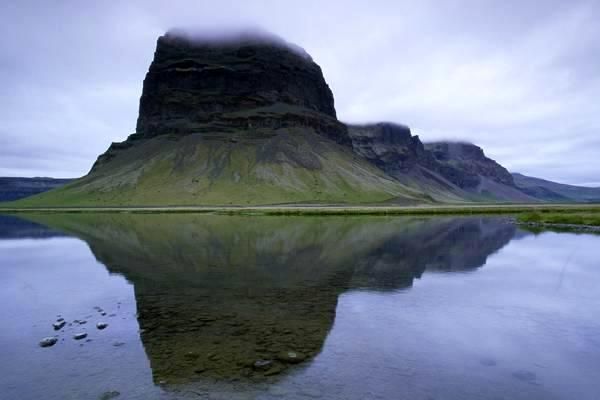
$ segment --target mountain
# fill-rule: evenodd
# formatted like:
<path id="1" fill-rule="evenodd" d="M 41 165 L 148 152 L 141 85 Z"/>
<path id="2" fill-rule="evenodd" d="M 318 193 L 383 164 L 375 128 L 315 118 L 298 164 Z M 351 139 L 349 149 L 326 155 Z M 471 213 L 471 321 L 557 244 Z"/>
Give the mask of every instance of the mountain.
<path id="1" fill-rule="evenodd" d="M 389 201 L 404 204 L 427 203 L 431 198 L 417 188 L 411 188 L 392 178 L 353 151 L 347 127 L 337 120 L 333 96 L 320 68 L 305 51 L 280 39 L 259 32 L 245 32 L 217 39 L 197 37 L 186 32 L 172 31 L 158 39 L 154 57 L 144 81 L 136 132 L 120 143 L 114 143 L 99 157 L 87 175 L 58 190 L 22 201 L 21 205 L 158 205 L 318 203 L 372 203 Z"/>
<path id="2" fill-rule="evenodd" d="M 439 166 L 431 152 L 426 149 L 418 136 L 413 136 L 410 129 L 406 126 L 392 123 L 377 123 L 364 125 L 348 125 L 348 131 L 354 151 L 390 176 L 408 186 L 426 192 L 438 201 L 462 201 L 468 198 L 468 194 L 438 173 Z"/>
<path id="3" fill-rule="evenodd" d="M 533 197 L 537 198 L 544 201 L 553 202 L 600 202 L 600 188 L 586 187 L 563 184 L 524 175 L 517 173 L 513 173 L 512 176 L 517 187 L 522 191 Z"/>
<path id="4" fill-rule="evenodd" d="M 409 205 L 426 203 L 578 201 L 591 201 L 596 194 L 569 195 L 542 185 L 518 185 L 507 169 L 485 155 L 481 148 L 473 144 L 456 142 L 423 143 L 407 126 L 385 122 L 365 125 L 345 124 L 337 119 L 333 95 L 323 76 L 321 69 L 304 50 L 277 37 L 261 32 L 240 32 L 219 38 L 195 35 L 182 31 L 171 31 L 158 39 L 153 60 L 144 80 L 135 132 L 122 142 L 112 144 L 96 161 L 86 176 L 56 190 L 21 200 L 20 206 L 79 206 L 228 205 L 380 203 Z"/>
<path id="5" fill-rule="evenodd" d="M 445 178 L 466 192 L 479 196 L 484 199 L 500 201 L 519 202 L 535 202 L 539 200 L 521 191 L 516 185 L 508 170 L 495 161 L 487 157 L 481 148 L 473 144 L 468 143 L 444 141 L 440 142 L 425 143 L 425 149 L 431 152 L 437 163 L 436 171 Z"/>
<path id="6" fill-rule="evenodd" d="M 471 201 L 491 201 L 534 202 L 538 200 L 524 193 L 516 187 L 512 177 L 508 170 L 490 158 L 486 157 L 482 149 L 473 144 L 453 142 L 436 142 L 423 144 L 418 136 L 413 136 L 409 127 L 391 123 L 377 123 L 365 125 L 348 125 L 348 131 L 355 152 L 369 161 L 390 176 L 408 186 L 427 193 L 436 200 L 442 202 Z"/>
<path id="7" fill-rule="evenodd" d="M 44 192 L 60 187 L 71 181 L 71 179 L 58 179 L 42 177 L 27 178 L 19 177 L 0 177 L 0 202 L 16 200 Z"/>

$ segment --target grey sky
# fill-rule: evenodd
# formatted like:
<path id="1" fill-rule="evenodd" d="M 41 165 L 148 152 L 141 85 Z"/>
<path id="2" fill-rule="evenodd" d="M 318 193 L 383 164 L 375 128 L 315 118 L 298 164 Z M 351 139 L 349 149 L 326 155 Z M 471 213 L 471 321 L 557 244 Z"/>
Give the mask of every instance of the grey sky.
<path id="1" fill-rule="evenodd" d="M 153 55 L 156 38 L 170 28 L 179 26 L 213 30 L 257 25 L 303 47 L 320 65 L 334 93 L 339 119 L 349 122 L 393 121 L 406 124 L 425 141 L 440 139 L 466 140 L 482 146 L 487 154 L 512 170 L 566 183 L 600 185 L 600 23 L 600 1 L 488 1 L 484 0 L 380 1 L 167 1 L 77 1 L 1 2 L 0 12 L 0 176 L 38 176 L 71 177 L 86 174 L 97 156 L 113 141 L 121 141 L 134 131 L 143 79 Z"/>

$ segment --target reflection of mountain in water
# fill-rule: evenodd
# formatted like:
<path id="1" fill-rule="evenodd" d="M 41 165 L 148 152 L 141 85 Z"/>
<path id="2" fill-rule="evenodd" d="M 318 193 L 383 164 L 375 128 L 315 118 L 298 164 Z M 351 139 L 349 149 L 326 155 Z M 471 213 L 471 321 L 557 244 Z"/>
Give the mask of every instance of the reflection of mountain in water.
<path id="1" fill-rule="evenodd" d="M 338 294 L 352 288 L 387 290 L 409 287 L 425 270 L 454 271 L 474 269 L 484 264 L 488 256 L 508 243 L 515 232 L 515 226 L 498 219 L 466 218 L 437 218 L 425 219 L 366 217 L 242 217 L 180 214 L 176 215 L 44 215 L 35 218 L 80 237 L 87 242 L 95 255 L 111 272 L 123 274 L 134 284 L 143 343 L 152 365 L 155 381 L 183 382 L 206 376 L 222 378 L 260 377 L 279 374 L 294 364 L 311 359 L 319 352 L 334 320 Z"/>

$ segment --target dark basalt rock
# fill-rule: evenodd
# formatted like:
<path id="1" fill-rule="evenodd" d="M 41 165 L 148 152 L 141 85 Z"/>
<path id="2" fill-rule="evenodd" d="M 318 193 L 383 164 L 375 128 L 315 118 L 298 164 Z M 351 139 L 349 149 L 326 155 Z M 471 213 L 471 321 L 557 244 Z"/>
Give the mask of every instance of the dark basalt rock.
<path id="1" fill-rule="evenodd" d="M 354 151 L 395 179 L 409 186 L 420 188 L 426 192 L 440 195 L 442 199 L 454 198 L 471 199 L 491 198 L 505 200 L 530 201 L 534 199 L 517 188 L 510 173 L 502 166 L 485 155 L 482 149 L 477 146 L 465 143 L 443 142 L 423 144 L 418 136 L 413 136 L 408 127 L 389 123 L 378 123 L 366 125 L 348 125 L 348 131 Z"/>
<path id="2" fill-rule="evenodd" d="M 354 151 L 385 171 L 392 174 L 399 172 L 404 173 L 408 172 L 418 164 L 428 168 L 436 164 L 432 156 L 424 147 L 418 136 L 412 136 L 410 128 L 406 126 L 392 123 L 377 123 L 366 125 L 348 125 L 348 131 Z"/>
<path id="3" fill-rule="evenodd" d="M 401 177 L 418 167 L 439 175 L 460 188 L 468 190 L 475 189 L 479 184 L 482 177 L 489 178 L 495 182 L 514 187 L 513 177 L 504 167 L 486 156 L 481 148 L 473 144 L 448 142 L 439 142 L 423 144 L 418 136 L 413 136 L 409 128 L 405 126 L 389 123 L 378 123 L 367 125 L 349 125 L 348 130 L 354 151 L 394 177 Z"/>
<path id="4" fill-rule="evenodd" d="M 122 151 L 148 139 L 161 135 L 177 141 L 182 135 L 201 134 L 203 138 L 228 142 L 265 138 L 276 135 L 276 130 L 284 128 L 306 128 L 341 144 L 350 144 L 346 126 L 337 120 L 333 95 L 323 76 L 321 69 L 304 50 L 277 37 L 259 32 L 244 32 L 221 38 L 196 36 L 182 31 L 170 31 L 158 39 L 153 61 L 144 80 L 136 131 L 123 142 L 111 144 L 108 150 L 97 158 L 92 171 L 111 160 Z"/>
<path id="5" fill-rule="evenodd" d="M 432 153 L 427 150 L 417 135 L 413 136 L 408 126 L 385 122 L 365 125 L 348 125 L 348 131 L 354 151 L 395 179 L 408 185 L 423 188 L 427 191 L 432 188 L 449 193 L 461 192 L 459 188 L 445 178 L 440 172 L 443 166 L 437 162 Z"/>
<path id="6" fill-rule="evenodd" d="M 439 164 L 439 172 L 447 179 L 463 189 L 472 189 L 477 187 L 481 181 L 481 177 L 485 177 L 495 182 L 512 187 L 516 187 L 512 176 L 508 170 L 490 158 L 486 157 L 482 149 L 474 144 L 457 142 L 434 142 L 425 144 L 425 148 L 431 152 Z"/>
<path id="7" fill-rule="evenodd" d="M 199 37 L 183 32 L 171 31 L 158 39 L 154 59 L 145 78 L 136 132 L 147 138 L 162 134 L 183 134 L 210 131 L 220 127 L 225 129 L 266 127 L 276 128 L 294 125 L 326 126 L 334 123 L 336 118 L 333 95 L 323 76 L 320 68 L 304 50 L 285 42 L 281 39 L 257 32 L 241 33 L 222 39 Z"/>

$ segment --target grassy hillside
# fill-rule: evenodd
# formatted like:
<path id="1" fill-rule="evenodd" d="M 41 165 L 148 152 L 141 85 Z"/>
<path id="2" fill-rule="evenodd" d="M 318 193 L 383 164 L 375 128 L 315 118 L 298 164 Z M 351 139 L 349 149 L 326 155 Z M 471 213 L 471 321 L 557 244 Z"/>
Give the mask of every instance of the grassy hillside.
<path id="1" fill-rule="evenodd" d="M 428 196 L 391 179 L 378 169 L 356 155 L 348 148 L 304 129 L 281 129 L 269 136 L 258 131 L 250 138 L 246 132 L 236 136 L 206 138 L 206 135 L 189 135 L 177 138 L 162 136 L 139 141 L 133 146 L 123 148 L 104 158 L 87 176 L 59 189 L 16 202 L 17 206 L 92 206 L 205 205 L 249 205 L 316 202 L 321 203 L 375 203 L 391 201 L 402 204 L 412 204 L 430 202 Z"/>

